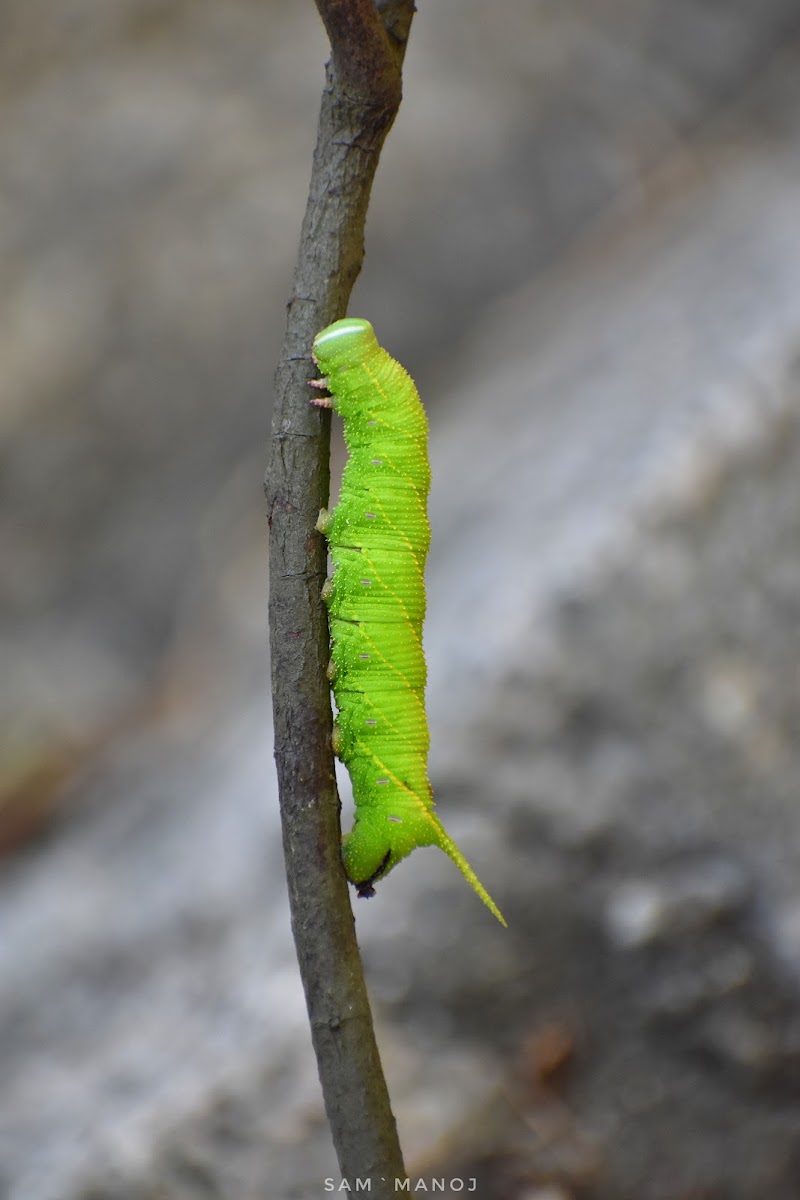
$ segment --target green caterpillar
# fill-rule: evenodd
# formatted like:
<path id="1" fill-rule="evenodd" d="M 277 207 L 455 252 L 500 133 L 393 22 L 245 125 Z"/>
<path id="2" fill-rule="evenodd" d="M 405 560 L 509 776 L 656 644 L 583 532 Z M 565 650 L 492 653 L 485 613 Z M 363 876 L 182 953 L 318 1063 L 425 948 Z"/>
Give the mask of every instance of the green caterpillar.
<path id="1" fill-rule="evenodd" d="M 431 537 L 426 508 L 430 481 L 426 418 L 416 387 L 404 369 L 379 346 L 370 322 L 347 317 L 323 329 L 314 339 L 313 356 L 325 377 L 312 383 L 328 389 L 332 397 L 312 401 L 335 410 L 342 417 L 349 456 L 342 480 L 340 500 L 333 512 L 322 509 L 317 526 L 329 543 L 334 572 L 322 592 L 329 610 L 332 649 L 329 673 L 338 711 L 333 738 L 334 751 L 346 765 L 352 780 L 356 812 L 353 830 L 343 840 L 343 857 L 347 876 L 362 897 L 374 895 L 374 885 L 417 846 L 437 845 L 449 856 L 502 925 L 506 921 L 437 817 L 427 771 L 429 738 L 424 699 L 426 668 L 421 639 L 425 608 L 424 566 Z"/>

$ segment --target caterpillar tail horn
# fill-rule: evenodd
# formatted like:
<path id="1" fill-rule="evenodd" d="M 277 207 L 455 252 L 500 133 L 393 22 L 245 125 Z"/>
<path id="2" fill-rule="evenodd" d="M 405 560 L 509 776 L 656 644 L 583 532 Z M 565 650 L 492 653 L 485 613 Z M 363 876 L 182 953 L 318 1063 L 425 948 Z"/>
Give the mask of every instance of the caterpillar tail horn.
<path id="1" fill-rule="evenodd" d="M 434 821 L 437 827 L 437 836 L 435 842 L 448 856 L 458 868 L 484 903 L 503 926 L 507 928 L 507 923 L 499 909 L 480 881 L 459 849 L 447 833 L 440 821 L 434 816 Z"/>

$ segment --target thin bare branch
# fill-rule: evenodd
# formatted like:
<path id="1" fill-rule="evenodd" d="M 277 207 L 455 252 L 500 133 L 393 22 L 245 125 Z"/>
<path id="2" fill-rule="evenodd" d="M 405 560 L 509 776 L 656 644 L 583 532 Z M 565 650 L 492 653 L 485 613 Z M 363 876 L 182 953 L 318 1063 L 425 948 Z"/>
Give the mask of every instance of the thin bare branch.
<path id="1" fill-rule="evenodd" d="M 325 667 L 328 659 L 327 614 L 319 593 L 326 573 L 326 545 L 314 527 L 319 511 L 328 502 L 330 413 L 309 404 L 310 348 L 315 332 L 345 313 L 352 288 L 362 265 L 365 217 L 379 153 L 399 107 L 402 59 L 413 13 L 412 0 L 387 0 L 376 8 L 371 0 L 316 0 L 333 47 L 320 112 L 318 136 L 285 336 L 277 371 L 271 454 L 266 483 L 270 536 L 270 630 L 275 741 L 285 856 L 293 930 L 326 1107 L 343 1177 L 354 1186 L 357 1178 L 371 1178 L 371 1194 L 382 1200 L 395 1196 L 394 1178 L 404 1178 L 403 1162 L 376 1043 L 340 852 L 339 806 L 330 740 L 332 717 Z"/>
<path id="2" fill-rule="evenodd" d="M 399 105 L 401 90 L 401 65 L 391 50 L 388 34 L 380 18 L 373 0 L 315 0 L 331 44 L 332 58 L 337 86 L 370 107 L 385 105 L 396 110 Z"/>

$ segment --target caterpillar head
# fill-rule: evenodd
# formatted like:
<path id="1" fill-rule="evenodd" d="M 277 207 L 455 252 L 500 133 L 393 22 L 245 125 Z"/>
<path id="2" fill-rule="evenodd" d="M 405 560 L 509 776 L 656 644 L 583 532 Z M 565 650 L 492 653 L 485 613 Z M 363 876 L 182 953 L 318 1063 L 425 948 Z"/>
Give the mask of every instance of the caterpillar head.
<path id="1" fill-rule="evenodd" d="M 312 350 L 314 360 L 328 377 L 362 364 L 364 360 L 380 349 L 371 324 L 367 320 L 356 318 L 344 318 L 333 323 L 316 336 Z"/>

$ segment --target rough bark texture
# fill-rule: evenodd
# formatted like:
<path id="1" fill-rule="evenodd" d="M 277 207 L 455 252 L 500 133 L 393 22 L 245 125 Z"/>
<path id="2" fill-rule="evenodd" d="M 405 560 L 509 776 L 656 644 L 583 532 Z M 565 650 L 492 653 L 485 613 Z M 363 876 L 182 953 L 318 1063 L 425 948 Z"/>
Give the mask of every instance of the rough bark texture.
<path id="1" fill-rule="evenodd" d="M 317 143 L 283 347 L 277 371 L 271 459 L 266 482 L 270 535 L 270 622 L 275 740 L 285 855 L 293 929 L 328 1118 L 344 1179 L 371 1178 L 373 1195 L 394 1195 L 394 1178 L 404 1176 L 402 1157 L 376 1042 L 340 854 L 339 808 L 330 738 L 332 718 L 325 668 L 329 654 L 327 615 L 319 594 L 326 571 L 326 545 L 314 527 L 320 509 L 328 502 L 330 415 L 309 404 L 310 348 L 315 332 L 343 314 L 363 260 L 363 233 L 370 192 L 382 144 L 395 117 L 401 98 L 401 63 L 414 5 L 387 5 L 380 16 L 371 0 L 316 0 L 333 48 L 321 108 Z"/>

